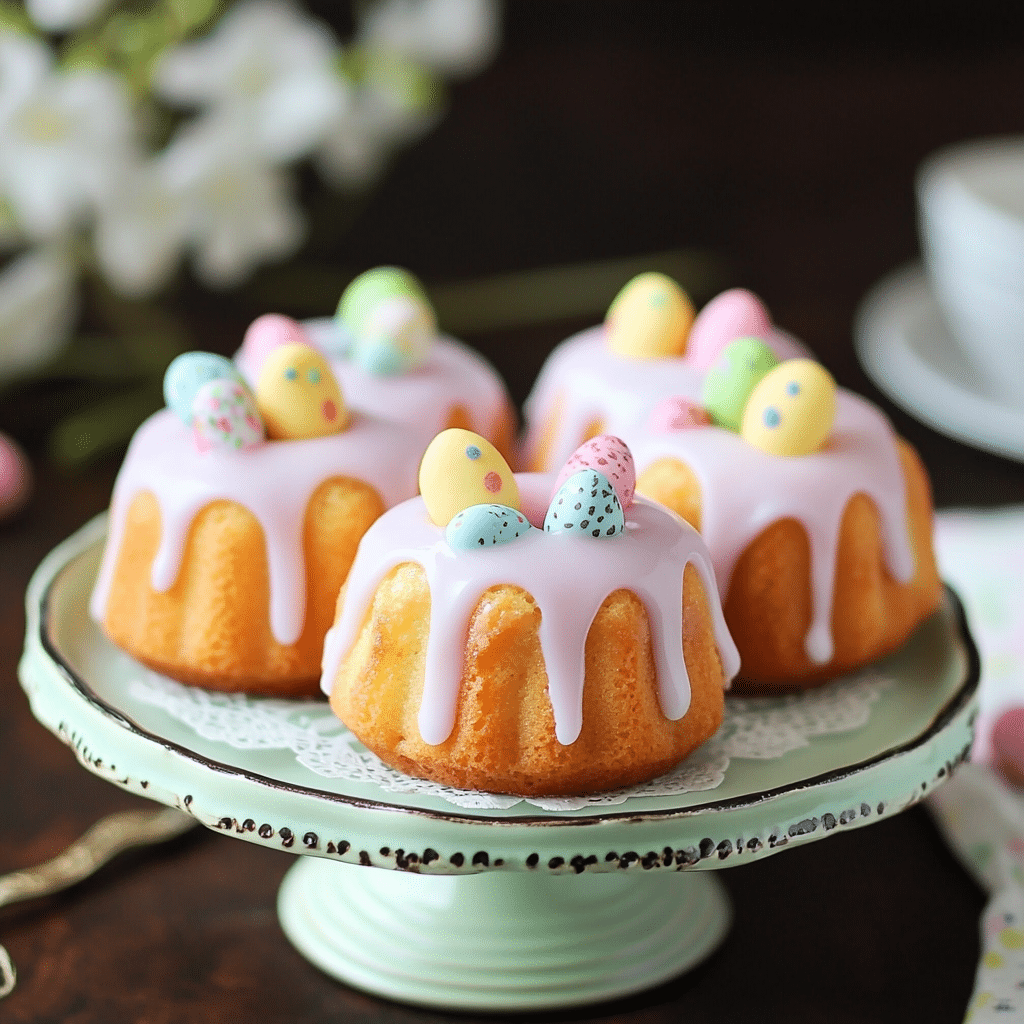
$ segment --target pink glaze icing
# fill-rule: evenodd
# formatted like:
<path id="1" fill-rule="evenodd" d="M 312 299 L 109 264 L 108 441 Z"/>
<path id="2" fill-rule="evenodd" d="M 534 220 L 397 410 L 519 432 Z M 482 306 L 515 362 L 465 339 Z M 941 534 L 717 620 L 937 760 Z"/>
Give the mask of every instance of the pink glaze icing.
<path id="1" fill-rule="evenodd" d="M 590 425 L 596 420 L 601 421 L 603 432 L 619 436 L 632 448 L 633 437 L 646 422 L 655 406 L 674 396 L 682 396 L 699 403 L 705 371 L 695 365 L 688 356 L 638 360 L 616 355 L 606 346 L 604 325 L 598 325 L 567 339 L 548 357 L 525 405 L 530 430 L 526 440 L 526 456 L 532 457 L 541 430 L 560 403 L 559 423 L 547 468 L 561 467 L 573 453 Z M 780 359 L 808 357 L 808 350 L 792 337 L 775 329 L 766 341 Z"/>
<path id="2" fill-rule="evenodd" d="M 411 424 L 423 429 L 424 449 L 431 438 L 448 426 L 452 407 L 462 405 L 468 414 L 471 429 L 491 440 L 509 405 L 507 391 L 498 374 L 480 354 L 455 339 L 440 335 L 435 339 L 425 364 L 409 372 L 393 376 L 378 376 L 367 372 L 348 359 L 333 354 L 333 341 L 337 328 L 331 317 L 303 321 L 302 326 L 313 343 L 329 355 L 332 367 L 350 407 L 383 418 Z M 235 356 L 246 379 L 254 380 L 253 367 L 247 362 L 244 351 Z"/>
<path id="3" fill-rule="evenodd" d="M 89 608 L 94 619 L 103 621 L 129 506 L 138 492 L 151 491 L 159 504 L 162 528 L 160 545 L 152 567 L 152 586 L 158 593 L 169 590 L 178 576 L 191 523 L 200 510 L 217 499 L 233 500 L 253 513 L 264 531 L 270 586 L 270 625 L 277 641 L 288 646 L 300 637 L 305 618 L 306 576 L 303 549 L 303 525 L 308 502 L 321 483 L 333 477 L 353 477 L 375 488 L 388 508 L 416 493 L 422 438 L 400 425 L 356 414 L 347 430 L 330 436 L 303 440 L 272 441 L 246 450 L 234 451 L 220 448 L 201 453 L 195 448 L 189 428 L 169 409 L 152 415 L 135 433 L 115 483 L 111 505 L 107 544 Z"/>
<path id="4" fill-rule="evenodd" d="M 716 427 L 667 432 L 651 429 L 650 411 L 674 394 L 699 402 L 704 372 L 686 356 L 674 360 L 638 361 L 619 358 L 605 346 L 603 328 L 597 327 L 570 338 L 550 356 L 527 403 L 528 422 L 535 437 L 556 408 L 561 409 L 551 460 L 557 466 L 569 456 L 593 420 L 601 420 L 603 430 L 623 438 L 632 450 L 638 475 L 659 458 L 674 457 L 688 465 L 697 476 L 702 492 L 702 533 L 708 545 L 724 600 L 739 555 L 769 524 L 788 517 L 803 525 L 811 546 L 812 621 L 804 644 L 809 658 L 822 665 L 832 658 L 831 618 L 839 527 L 845 507 L 855 493 L 867 494 L 879 511 L 887 565 L 892 576 L 905 583 L 914 575 L 915 561 L 908 531 L 905 482 L 893 430 L 885 415 L 869 402 L 842 388 L 837 393 L 837 417 L 830 439 L 821 451 L 801 457 L 778 457 L 762 452 L 731 431 Z M 807 353 L 794 339 L 775 331 L 767 341 L 782 359 Z"/>
<path id="5" fill-rule="evenodd" d="M 429 744 L 442 744 L 454 727 L 468 625 L 482 594 L 493 585 L 512 584 L 530 593 L 541 610 L 540 637 L 548 679 L 548 687 L 559 743 L 571 744 L 581 733 L 585 643 L 593 620 L 606 596 L 623 587 L 636 593 L 648 611 L 656 660 L 661 708 L 668 719 L 677 720 L 687 712 L 691 697 L 682 648 L 682 577 L 686 564 L 693 564 L 700 574 L 712 608 L 716 640 L 727 680 L 739 669 L 739 658 L 716 598 L 714 572 L 705 546 L 698 534 L 678 517 L 655 503 L 638 497 L 627 509 L 627 528 L 619 538 L 603 540 L 533 530 L 510 543 L 483 550 L 453 551 L 446 543 L 443 529 L 431 523 L 419 496 L 387 512 L 365 534 L 348 579 L 343 609 L 324 646 L 322 686 L 329 695 L 343 657 L 350 651 L 379 582 L 393 567 L 406 562 L 419 563 L 428 577 L 431 605 L 423 697 L 418 719 L 421 736 Z M 516 477 L 526 515 L 536 527 L 542 524 L 554 477 L 550 475 L 521 474 Z"/>

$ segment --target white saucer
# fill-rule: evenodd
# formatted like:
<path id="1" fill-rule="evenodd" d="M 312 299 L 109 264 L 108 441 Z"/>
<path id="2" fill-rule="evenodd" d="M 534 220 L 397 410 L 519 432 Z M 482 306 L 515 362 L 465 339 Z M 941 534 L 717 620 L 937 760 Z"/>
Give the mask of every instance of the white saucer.
<path id="1" fill-rule="evenodd" d="M 887 276 L 868 293 L 857 312 L 854 331 L 855 349 L 866 372 L 880 389 L 909 413 L 936 430 L 981 449 L 1024 462 L 1024 408 L 1012 406 L 994 396 L 943 319 L 922 266 L 916 263 Z"/>

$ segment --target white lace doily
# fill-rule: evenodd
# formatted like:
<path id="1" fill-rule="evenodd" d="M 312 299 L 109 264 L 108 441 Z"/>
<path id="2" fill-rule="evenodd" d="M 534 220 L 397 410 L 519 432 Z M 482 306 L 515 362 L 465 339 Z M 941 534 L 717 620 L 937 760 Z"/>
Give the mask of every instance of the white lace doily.
<path id="1" fill-rule="evenodd" d="M 506 809 L 523 798 L 456 789 L 407 776 L 386 766 L 348 731 L 324 702 L 264 698 L 215 692 L 184 686 L 149 671 L 130 684 L 132 698 L 161 709 L 203 738 L 244 750 L 291 750 L 300 764 L 319 777 L 375 784 L 386 792 L 436 796 L 464 808 Z M 671 772 L 640 786 L 582 797 L 531 797 L 526 801 L 546 810 L 561 811 L 623 803 L 628 797 L 676 795 L 719 787 L 732 758 L 773 759 L 807 745 L 812 737 L 851 731 L 868 723 L 872 706 L 893 680 L 869 669 L 820 688 L 789 696 L 766 698 L 728 698 L 722 727 L 717 734 Z"/>

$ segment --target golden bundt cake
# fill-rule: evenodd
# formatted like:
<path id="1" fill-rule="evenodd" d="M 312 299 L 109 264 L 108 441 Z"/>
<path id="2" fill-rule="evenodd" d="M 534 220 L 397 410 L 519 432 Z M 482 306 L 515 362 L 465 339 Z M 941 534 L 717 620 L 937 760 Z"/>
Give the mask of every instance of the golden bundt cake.
<path id="1" fill-rule="evenodd" d="M 423 439 L 419 431 L 348 409 L 325 356 L 312 347 L 286 337 L 269 350 L 253 392 L 230 360 L 207 353 L 188 353 L 172 362 L 164 382 L 169 408 L 153 415 L 136 431 L 115 484 L 106 546 L 90 609 L 111 640 L 142 663 L 183 682 L 217 689 L 288 695 L 316 693 L 324 636 L 332 620 L 335 601 L 362 534 L 384 509 L 415 494 Z"/>
<path id="2" fill-rule="evenodd" d="M 655 503 L 633 497 L 625 449 L 617 442 L 568 467 L 562 477 L 511 474 L 495 450 L 470 432 L 449 430 L 438 436 L 424 458 L 420 479 L 422 495 L 388 511 L 366 533 L 341 595 L 325 653 L 323 687 L 337 716 L 382 760 L 405 773 L 459 787 L 525 795 L 583 794 L 631 785 L 666 772 L 714 733 L 722 719 L 725 689 L 739 659 L 724 624 L 707 550 L 695 530 Z"/>
<path id="3" fill-rule="evenodd" d="M 942 591 L 933 554 L 931 489 L 919 460 L 878 408 L 835 383 L 795 340 L 773 327 L 764 307 L 752 293 L 736 288 L 713 299 L 691 323 L 679 314 L 679 286 L 660 275 L 643 275 L 625 287 L 604 324 L 568 339 L 551 354 L 527 403 L 526 462 L 535 469 L 555 464 L 590 434 L 607 429 L 630 445 L 636 462 L 639 491 L 673 509 L 700 530 L 710 550 L 728 622 L 743 659 L 736 689 L 798 689 L 870 662 L 900 645 L 938 605 Z"/>

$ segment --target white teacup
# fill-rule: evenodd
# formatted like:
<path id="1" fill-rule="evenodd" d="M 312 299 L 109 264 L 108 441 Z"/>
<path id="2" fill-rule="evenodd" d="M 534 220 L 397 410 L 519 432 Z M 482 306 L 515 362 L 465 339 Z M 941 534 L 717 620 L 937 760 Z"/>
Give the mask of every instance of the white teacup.
<path id="1" fill-rule="evenodd" d="M 923 163 L 917 178 L 920 229 L 925 262 L 936 298 L 949 325 L 993 395 L 1014 406 L 1024 407 L 1024 136 L 971 141 L 939 151 Z"/>

